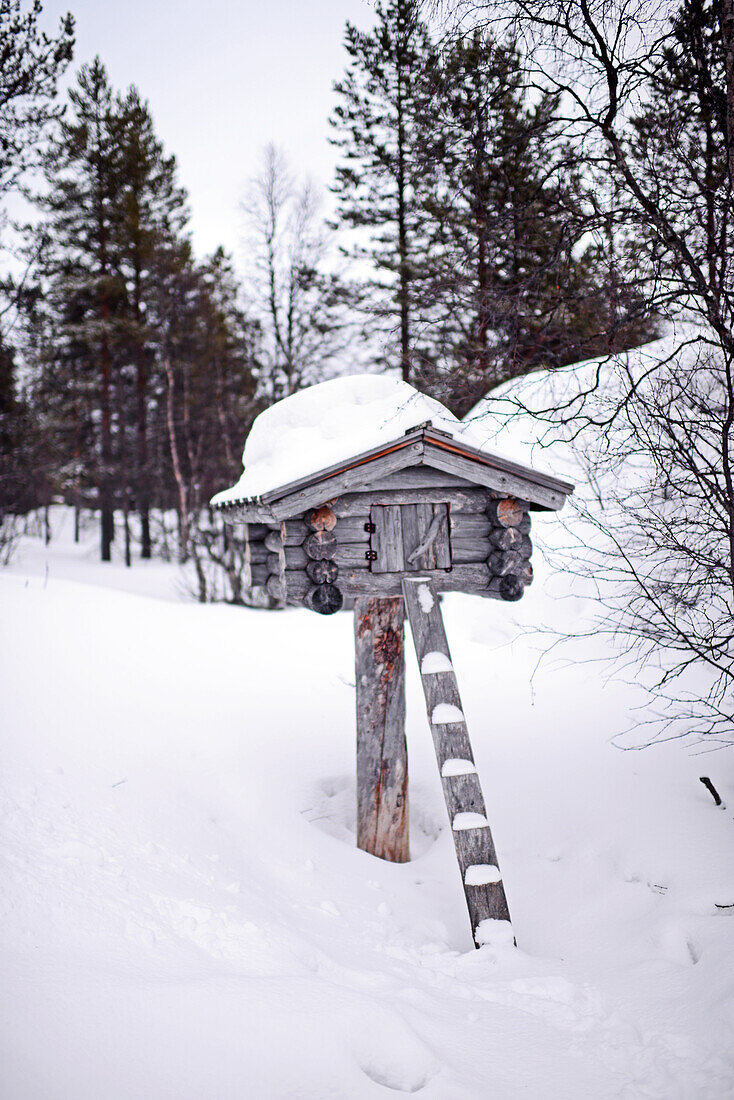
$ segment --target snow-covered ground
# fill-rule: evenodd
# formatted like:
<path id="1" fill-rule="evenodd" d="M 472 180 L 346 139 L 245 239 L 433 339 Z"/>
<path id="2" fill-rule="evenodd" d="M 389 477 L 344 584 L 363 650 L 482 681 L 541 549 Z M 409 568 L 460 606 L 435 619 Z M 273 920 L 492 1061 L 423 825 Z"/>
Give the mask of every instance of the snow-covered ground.
<path id="1" fill-rule="evenodd" d="M 412 1093 L 435 1100 L 700 1100 L 734 1096 L 734 907 L 734 873 L 734 813 L 716 807 L 698 777 L 708 774 L 734 809 L 734 755 L 674 743 L 623 753 L 609 739 L 635 721 L 644 696 L 636 686 L 611 679 L 589 641 L 555 651 L 536 668 L 542 643 L 532 624 L 585 619 L 587 603 L 543 573 L 517 606 L 452 595 L 444 603 L 446 622 L 519 946 L 473 948 L 415 666 L 410 659 L 408 697 L 413 861 L 391 866 L 354 848 L 353 628 L 348 612 L 325 619 L 301 609 L 277 613 L 185 602 L 174 565 L 99 565 L 95 532 L 73 546 L 70 515 L 55 509 L 53 542 L 25 539 L 13 565 L 0 573 L 0 708 L 2 712 L 2 1040 L 0 1079 L 2 1100 L 201 1100 L 370 1098 Z"/>

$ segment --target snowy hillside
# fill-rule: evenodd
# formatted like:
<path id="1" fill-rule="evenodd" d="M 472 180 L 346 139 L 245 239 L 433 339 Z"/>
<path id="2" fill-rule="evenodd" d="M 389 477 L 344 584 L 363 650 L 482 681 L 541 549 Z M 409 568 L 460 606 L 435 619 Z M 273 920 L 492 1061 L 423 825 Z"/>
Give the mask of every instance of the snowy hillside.
<path id="1" fill-rule="evenodd" d="M 354 848 L 353 641 L 349 613 L 324 618 L 299 610 L 274 613 L 182 601 L 171 565 L 95 566 L 96 534 L 81 549 L 71 546 L 69 517 L 56 510 L 52 544 L 26 539 L 14 564 L 0 574 L 3 757 L 2 804 L 3 949 L 2 1094 L 5 1100 L 199 1100 L 373 1098 L 412 1093 L 435 1100 L 638 1100 L 702 1100 L 734 1096 L 734 823 L 731 809 L 717 809 L 698 777 L 707 773 L 734 808 L 734 756 L 721 752 L 701 756 L 670 743 L 642 753 L 620 752 L 608 740 L 632 722 L 643 697 L 635 687 L 599 676 L 588 642 L 536 664 L 544 641 L 531 626 L 558 616 L 557 579 L 541 574 L 518 606 L 456 595 L 445 598 L 446 623 L 520 947 L 473 949 L 414 663 L 409 663 L 408 708 L 413 862 L 391 866 Z M 564 618 L 588 614 L 583 597 L 562 600 Z M 552 528 L 550 517 L 537 519 L 536 543 Z"/>

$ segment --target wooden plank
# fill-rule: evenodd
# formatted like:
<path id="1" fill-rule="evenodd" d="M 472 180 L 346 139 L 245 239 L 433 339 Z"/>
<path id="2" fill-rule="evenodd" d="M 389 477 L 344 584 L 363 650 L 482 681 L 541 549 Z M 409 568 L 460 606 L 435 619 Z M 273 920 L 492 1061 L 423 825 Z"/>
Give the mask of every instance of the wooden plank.
<path id="1" fill-rule="evenodd" d="M 547 488 L 564 496 L 571 494 L 575 488 L 573 484 L 514 461 L 503 456 L 477 448 L 463 441 L 456 440 L 444 433 L 428 427 L 423 434 L 424 445 L 433 451 L 439 449 L 451 453 L 459 452 L 477 464 L 491 465 L 498 470 L 532 482 L 538 486 Z M 526 494 L 521 494 L 526 499 Z"/>
<path id="2" fill-rule="evenodd" d="M 421 503 L 413 505 L 405 505 L 401 507 L 403 522 L 403 538 L 405 569 L 409 571 L 429 571 L 439 568 L 445 569 L 451 567 L 451 558 L 449 546 L 448 504 L 440 503 L 435 504 Z"/>
<path id="3" fill-rule="evenodd" d="M 473 487 L 472 483 L 463 478 L 425 466 L 414 466 L 400 471 L 385 478 L 377 479 L 370 482 L 371 489 L 378 491 L 382 490 L 423 488 L 446 489 L 451 488 L 468 489 Z"/>
<path id="4" fill-rule="evenodd" d="M 432 582 L 439 591 L 460 591 L 497 598 L 501 598 L 498 592 L 490 590 L 491 573 L 486 563 L 456 565 L 448 572 L 437 571 L 431 575 Z M 394 596 L 400 594 L 403 574 L 376 574 L 364 569 L 340 569 L 339 585 L 345 597 L 354 596 Z"/>
<path id="5" fill-rule="evenodd" d="M 451 540 L 451 553 L 454 566 L 481 562 L 485 563 L 492 548 L 487 539 L 475 538 Z"/>
<path id="6" fill-rule="evenodd" d="M 439 489 L 424 488 L 400 490 L 384 490 L 376 491 L 368 490 L 343 495 L 333 504 L 333 509 L 339 520 L 347 517 L 369 515 L 371 506 L 376 505 L 449 502 L 451 512 L 483 513 L 495 495 L 490 490 L 477 487 L 464 490 L 455 488 L 445 492 Z"/>
<path id="7" fill-rule="evenodd" d="M 373 479 L 419 463 L 422 457 L 423 447 L 419 441 L 375 459 L 368 463 L 350 468 L 326 478 L 284 497 L 272 501 L 269 505 L 274 515 L 279 519 L 284 519 L 300 513 L 307 509 L 320 506 L 330 499 L 363 488 L 368 488 Z"/>
<path id="8" fill-rule="evenodd" d="M 425 463 L 437 469 L 456 474 L 502 494 L 510 494 L 525 501 L 532 502 L 548 509 L 557 510 L 563 506 L 566 498 L 565 494 L 559 490 L 553 490 L 504 469 L 499 469 L 492 465 L 485 464 L 452 452 L 432 447 L 427 444 L 424 459 Z"/>
<path id="9" fill-rule="evenodd" d="M 362 543 L 368 548 L 370 540 L 370 532 L 365 528 L 370 522 L 369 507 L 367 507 L 364 514 L 352 517 L 340 518 L 335 533 L 339 543 Z"/>
<path id="10" fill-rule="evenodd" d="M 450 507 L 449 517 L 451 537 L 466 538 L 478 537 L 487 539 L 492 528 L 488 518 L 484 513 L 477 514 L 457 513 Z"/>
<path id="11" fill-rule="evenodd" d="M 275 517 L 272 511 L 268 506 L 256 503 L 242 503 L 217 505 L 216 510 L 221 513 L 223 520 L 229 524 L 252 523 L 259 523 L 265 525 L 275 522 Z"/>
<path id="12" fill-rule="evenodd" d="M 377 554 L 375 559 L 371 564 L 371 568 L 374 573 L 388 573 L 401 571 L 405 568 L 403 546 L 402 507 L 398 505 L 377 506 L 371 509 L 370 518 L 375 527 L 375 531 L 371 538 L 370 547 Z"/>
<path id="13" fill-rule="evenodd" d="M 383 859 L 395 862 L 406 862 L 409 858 L 408 805 L 408 770 L 405 719 L 404 611 L 402 598 L 389 599 L 372 598 L 356 600 L 354 614 L 356 666 L 357 768 L 357 843 L 359 848 Z"/>
<path id="14" fill-rule="evenodd" d="M 329 479 L 362 467 L 368 467 L 372 471 L 369 480 L 386 475 L 415 463 L 406 460 L 412 450 L 422 451 L 423 443 L 423 428 L 414 428 L 397 439 L 352 456 L 345 460 L 335 463 L 264 493 L 261 498 L 263 502 L 269 504 L 276 500 L 297 495 L 300 490 L 306 490 L 314 486 L 316 482 L 323 484 Z M 390 459 L 387 469 L 380 464 L 384 458 Z M 322 503 L 328 501 L 329 497 L 321 497 Z"/>
<path id="15" fill-rule="evenodd" d="M 479 937 L 486 929 L 479 928 L 483 921 L 509 921 L 510 917 L 493 839 L 486 817 L 486 810 L 472 751 L 436 591 L 429 579 L 405 577 L 402 584 L 406 609 L 410 623 L 425 697 L 427 712 L 458 862 L 475 942 L 479 947 Z M 473 886 L 469 868 L 495 868 L 497 881 L 485 881 Z M 493 877 L 491 871 L 483 877 Z M 432 655 L 441 655 L 441 660 Z"/>
<path id="16" fill-rule="evenodd" d="M 336 543 L 332 559 L 311 559 L 303 547 L 289 546 L 285 547 L 286 565 L 287 569 L 305 569 L 310 560 L 330 560 L 340 567 L 370 569 L 370 562 L 365 555 L 369 549 L 369 543 Z"/>

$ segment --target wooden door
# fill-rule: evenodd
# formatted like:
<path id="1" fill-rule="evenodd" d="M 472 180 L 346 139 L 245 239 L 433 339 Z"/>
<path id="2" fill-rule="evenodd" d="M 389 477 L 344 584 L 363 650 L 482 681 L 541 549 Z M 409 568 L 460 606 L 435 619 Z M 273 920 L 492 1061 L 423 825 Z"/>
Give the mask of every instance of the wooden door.
<path id="1" fill-rule="evenodd" d="M 372 572 L 385 573 L 420 572 L 451 568 L 451 555 L 449 529 L 448 504 L 444 503 L 415 504 L 373 505 L 370 512 L 372 530 L 370 547 L 374 556 L 371 561 Z"/>

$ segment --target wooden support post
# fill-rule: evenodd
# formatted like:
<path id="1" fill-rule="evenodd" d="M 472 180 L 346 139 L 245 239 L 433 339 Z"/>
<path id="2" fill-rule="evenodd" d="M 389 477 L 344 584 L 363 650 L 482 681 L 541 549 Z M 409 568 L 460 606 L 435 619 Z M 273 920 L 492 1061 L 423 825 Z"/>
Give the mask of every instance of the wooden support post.
<path id="1" fill-rule="evenodd" d="M 442 784 L 476 946 L 497 936 L 513 943 L 508 907 L 470 742 L 449 650 L 437 594 L 430 579 L 419 577 L 402 580 L 406 610 L 411 626 Z"/>
<path id="2" fill-rule="evenodd" d="M 408 791 L 407 747 L 405 737 L 404 607 L 402 597 L 387 598 L 359 598 L 355 602 L 356 696 L 357 728 L 357 843 L 359 848 L 388 861 L 405 862 L 409 860 Z"/>

